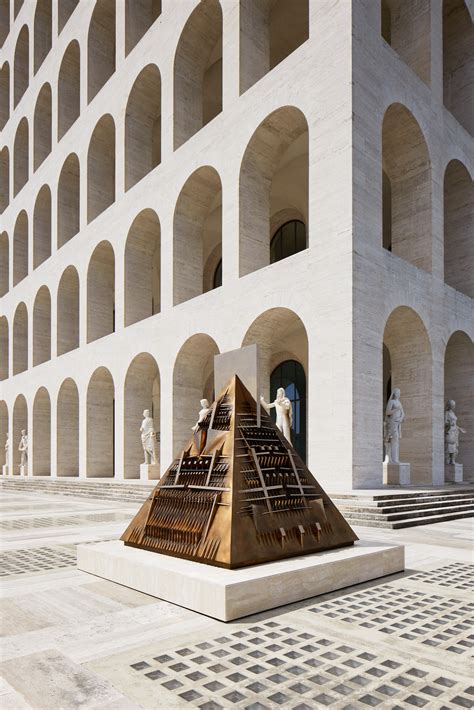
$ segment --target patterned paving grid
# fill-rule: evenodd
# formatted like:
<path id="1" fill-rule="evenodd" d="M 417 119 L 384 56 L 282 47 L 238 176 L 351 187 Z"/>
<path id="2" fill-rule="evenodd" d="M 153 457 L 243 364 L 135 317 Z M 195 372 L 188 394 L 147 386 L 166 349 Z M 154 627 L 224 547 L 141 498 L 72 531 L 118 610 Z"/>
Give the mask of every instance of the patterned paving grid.
<path id="1" fill-rule="evenodd" d="M 53 527 L 76 526 L 91 522 L 101 523 L 104 522 L 115 522 L 128 521 L 132 515 L 125 513 L 109 512 L 107 513 L 94 513 L 71 516 L 67 517 L 56 516 L 31 518 L 19 518 L 0 521 L 0 529 L 4 531 L 10 531 L 23 529 Z"/>
<path id="2" fill-rule="evenodd" d="M 453 563 L 437 569 L 433 571 L 420 572 L 410 577 L 410 580 L 419 581 L 430 584 L 434 584 L 438 586 L 445 586 L 457 589 L 471 592 L 474 588 L 474 565 L 470 565 L 461 563 Z"/>
<path id="3" fill-rule="evenodd" d="M 333 600 L 320 603 L 308 610 L 314 613 L 337 620 L 412 641 L 458 654 L 464 654 L 474 646 L 473 621 L 474 603 L 437 595 L 432 595 L 406 588 L 385 584 L 377 587 L 376 595 L 371 588 L 358 592 L 345 595 Z"/>
<path id="4" fill-rule="evenodd" d="M 382 655 L 376 655 L 360 648 L 354 648 L 333 637 L 321 637 L 272 620 L 218 638 L 166 652 L 153 658 L 132 663 L 131 668 L 152 681 L 156 681 L 194 707 L 204 710 L 218 710 L 236 705 L 247 710 L 262 710 L 281 707 L 288 710 L 311 710 L 315 707 L 334 706 L 347 709 L 380 706 L 393 708 L 410 707 L 447 707 L 439 704 L 448 702 L 453 707 L 474 707 L 474 689 L 435 670 L 428 671 Z"/>
<path id="5" fill-rule="evenodd" d="M 0 576 L 3 577 L 12 575 L 39 572 L 73 566 L 76 565 L 76 545 L 60 545 L 62 546 L 40 547 L 36 548 L 5 551 L 0 553 Z"/>

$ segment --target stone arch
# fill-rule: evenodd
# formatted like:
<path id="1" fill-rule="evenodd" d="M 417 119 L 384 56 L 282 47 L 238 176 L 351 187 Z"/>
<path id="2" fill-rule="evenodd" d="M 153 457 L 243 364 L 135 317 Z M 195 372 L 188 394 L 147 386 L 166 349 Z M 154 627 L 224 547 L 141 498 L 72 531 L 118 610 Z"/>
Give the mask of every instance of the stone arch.
<path id="1" fill-rule="evenodd" d="M 253 0 L 240 0 L 239 6 L 240 24 L 240 94 L 244 92 L 289 55 L 309 38 L 309 0 L 261 0 L 257 3 Z"/>
<path id="2" fill-rule="evenodd" d="M 114 73 L 116 66 L 116 9 L 115 0 L 97 0 L 90 22 L 88 36 L 88 102 L 90 103 L 103 86 Z"/>
<path id="3" fill-rule="evenodd" d="M 7 439 L 9 433 L 8 412 L 8 406 L 4 400 L 0 400 L 0 469 L 3 474 L 3 466 L 10 464 L 7 460 L 5 447 Z"/>
<path id="4" fill-rule="evenodd" d="M 174 60 L 174 149 L 178 148 L 222 111 L 222 10 L 218 0 L 202 0 L 190 15 L 179 38 Z"/>
<path id="5" fill-rule="evenodd" d="M 212 402 L 214 395 L 214 356 L 220 353 L 217 344 L 211 337 L 202 333 L 189 337 L 179 350 L 174 364 L 173 377 L 173 455 L 176 456 L 192 435 L 191 427 L 196 423 L 200 399 L 205 398 Z"/>
<path id="6" fill-rule="evenodd" d="M 459 426 L 466 430 L 465 434 L 460 433 L 458 462 L 464 465 L 464 480 L 474 480 L 474 413 L 473 409 L 474 395 L 474 345 L 468 334 L 462 331 L 455 331 L 449 339 L 446 348 L 444 362 L 444 405 L 451 399 L 456 402 L 456 410 Z"/>
<path id="7" fill-rule="evenodd" d="M 446 283 L 474 299 L 474 185 L 469 173 L 463 164 L 457 160 L 451 160 L 446 169 L 444 179 L 444 278 Z"/>
<path id="8" fill-rule="evenodd" d="M 79 395 L 77 386 L 73 379 L 67 378 L 63 382 L 60 388 L 57 399 L 57 477 L 77 477 L 79 474 Z"/>
<path id="9" fill-rule="evenodd" d="M 9 204 L 10 188 L 9 184 L 10 176 L 10 157 L 8 148 L 5 146 L 0 152 L 0 215 L 7 208 Z"/>
<path id="10" fill-rule="evenodd" d="M 29 85 L 29 31 L 27 25 L 24 25 L 19 33 L 15 49 L 14 62 L 14 108 L 17 106 Z"/>
<path id="11" fill-rule="evenodd" d="M 28 181 L 29 169 L 29 135 L 28 122 L 26 118 L 22 118 L 17 128 L 14 141 L 13 172 L 13 193 L 15 197 Z"/>
<path id="12" fill-rule="evenodd" d="M 5 40 L 8 36 L 10 29 L 10 0 L 1 0 L 0 3 L 0 49 L 3 45 Z"/>
<path id="13" fill-rule="evenodd" d="M 19 475 L 20 455 L 18 449 L 21 437 L 22 430 L 28 431 L 28 406 L 25 397 L 21 394 L 16 397 L 13 410 L 13 431 L 10 438 L 10 448 L 12 452 L 12 470 L 9 474 Z M 28 468 L 30 463 L 28 462 Z"/>
<path id="14" fill-rule="evenodd" d="M 74 266 L 69 266 L 64 270 L 59 283 L 57 295 L 57 356 L 61 355 L 74 349 L 79 347 L 79 296 L 80 288 L 78 272 Z"/>
<path id="15" fill-rule="evenodd" d="M 113 378 L 109 370 L 104 367 L 99 367 L 94 372 L 90 379 L 87 392 L 87 477 L 114 477 L 115 464 L 114 460 L 115 438 L 114 434 L 115 430 L 114 424 L 115 410 L 115 391 Z"/>
<path id="16" fill-rule="evenodd" d="M 0 70 L 0 131 L 4 128 L 9 119 L 10 89 L 10 65 L 6 60 Z"/>
<path id="17" fill-rule="evenodd" d="M 134 220 L 129 231 L 125 247 L 125 287 L 124 291 L 125 299 L 124 317 L 126 326 L 160 312 L 161 268 L 161 231 L 159 219 L 155 212 L 150 209 L 144 209 Z"/>
<path id="18" fill-rule="evenodd" d="M 14 16 L 15 20 L 24 3 L 24 0 L 14 0 Z"/>
<path id="19" fill-rule="evenodd" d="M 115 328 L 115 257 L 113 248 L 109 241 L 104 240 L 98 244 L 93 253 L 89 262 L 87 277 L 87 343 L 91 342 L 114 332 Z"/>
<path id="20" fill-rule="evenodd" d="M 111 114 L 106 114 L 100 119 L 95 127 L 90 140 L 87 161 L 87 207 L 88 223 L 93 220 L 115 201 L 115 124 Z"/>
<path id="21" fill-rule="evenodd" d="M 308 232 L 308 125 L 304 114 L 294 106 L 284 106 L 271 113 L 258 127 L 249 141 L 241 163 L 239 191 L 240 197 L 240 233 L 239 268 L 242 276 L 270 264 L 270 245 L 272 221 L 277 214 L 285 210 L 296 210 L 302 217 Z"/>
<path id="22" fill-rule="evenodd" d="M 22 302 L 16 307 L 13 324 L 13 375 L 18 374 L 28 369 L 28 312 L 25 303 Z"/>
<path id="23" fill-rule="evenodd" d="M 2 232 L 0 235 L 0 297 L 1 297 L 7 294 L 9 290 L 9 238 L 7 232 Z"/>
<path id="24" fill-rule="evenodd" d="M 209 166 L 204 166 L 195 171 L 187 180 L 180 192 L 176 205 L 173 224 L 174 234 L 173 282 L 174 304 L 176 305 L 201 294 L 213 287 L 204 281 L 206 265 L 216 248 L 222 253 L 222 187 L 220 177 L 216 170 Z"/>
<path id="25" fill-rule="evenodd" d="M 33 405 L 33 457 L 31 471 L 33 475 L 47 476 L 51 475 L 51 403 L 49 393 L 45 387 L 40 387 L 36 394 Z"/>
<path id="26" fill-rule="evenodd" d="M 443 100 L 446 107 L 470 134 L 474 135 L 474 113 L 472 109 L 474 101 L 474 21 L 464 0 L 444 0 L 443 5 Z"/>
<path id="27" fill-rule="evenodd" d="M 125 118 L 125 189 L 127 190 L 138 182 L 161 162 L 161 75 L 155 64 L 149 64 L 140 72 L 133 85 L 127 103 Z"/>
<path id="28" fill-rule="evenodd" d="M 155 358 L 148 353 L 141 353 L 134 358 L 128 367 L 124 387 L 124 478 L 140 478 L 140 464 L 144 462 L 144 455 L 140 437 L 139 429 L 142 418 L 142 414 L 145 409 L 150 410 L 157 432 L 156 451 L 157 459 L 159 463 L 160 442 L 159 438 L 160 426 L 160 373 Z"/>
<path id="29" fill-rule="evenodd" d="M 33 366 L 36 366 L 51 359 L 51 297 L 49 289 L 43 285 L 38 291 L 35 300 L 33 310 Z"/>
<path id="30" fill-rule="evenodd" d="M 61 64 L 58 77 L 58 140 L 60 140 L 74 123 L 80 115 L 80 47 L 77 40 L 72 40 L 68 46 L 64 54 Z"/>
<path id="31" fill-rule="evenodd" d="M 429 0 L 423 0 L 417 3 L 407 3 L 402 0 L 381 0 L 381 33 L 383 38 L 409 67 L 428 85 L 430 85 L 431 58 L 431 48 L 430 44 L 431 32 L 431 10 Z"/>
<path id="32" fill-rule="evenodd" d="M 73 236 L 79 232 L 80 226 L 80 165 L 78 156 L 74 153 L 71 153 L 64 162 L 58 181 L 57 204 L 57 247 L 59 248 L 69 241 Z"/>
<path id="33" fill-rule="evenodd" d="M 386 175 L 390 185 L 391 240 L 390 248 L 393 253 L 427 272 L 431 272 L 432 264 L 431 221 L 431 163 L 425 139 L 417 121 L 407 108 L 400 104 L 392 104 L 386 111 L 382 126 L 382 170 Z M 386 192 L 382 196 L 382 201 L 385 206 L 385 210 L 389 209 Z"/>
<path id="34" fill-rule="evenodd" d="M 75 9 L 79 3 L 79 0 L 58 0 L 58 34 L 60 34 L 62 30 L 68 21 Z"/>
<path id="35" fill-rule="evenodd" d="M 0 380 L 6 380 L 9 376 L 9 324 L 6 316 L 0 316 Z"/>
<path id="36" fill-rule="evenodd" d="M 137 44 L 160 15 L 162 11 L 162 4 L 161 0 L 125 0 L 125 53 L 126 57 Z"/>
<path id="37" fill-rule="evenodd" d="M 52 4 L 51 0 L 38 0 L 34 18 L 34 73 L 36 74 L 52 47 Z"/>
<path id="38" fill-rule="evenodd" d="M 34 158 L 33 162 L 34 170 L 36 170 L 50 153 L 52 145 L 52 99 L 51 86 L 46 82 L 39 93 L 35 108 L 34 119 Z"/>
<path id="39" fill-rule="evenodd" d="M 15 225 L 13 237 L 13 286 L 15 286 L 28 275 L 28 217 L 26 211 L 22 210 L 18 216 Z"/>
<path id="40" fill-rule="evenodd" d="M 33 268 L 36 268 L 51 256 L 51 191 L 48 185 L 43 185 L 38 194 L 35 204 L 33 218 Z"/>
<path id="41" fill-rule="evenodd" d="M 391 384 L 392 390 L 398 387 L 401 391 L 401 398 L 405 414 L 405 421 L 403 425 L 403 434 L 400 444 L 400 461 L 411 463 L 411 483 L 415 485 L 431 484 L 433 463 L 433 398 L 432 375 L 432 356 L 430 340 L 425 326 L 422 320 L 414 310 L 406 306 L 399 306 L 390 315 L 386 323 L 382 342 L 387 347 L 389 355 Z M 382 379 L 385 381 L 387 372 Z"/>

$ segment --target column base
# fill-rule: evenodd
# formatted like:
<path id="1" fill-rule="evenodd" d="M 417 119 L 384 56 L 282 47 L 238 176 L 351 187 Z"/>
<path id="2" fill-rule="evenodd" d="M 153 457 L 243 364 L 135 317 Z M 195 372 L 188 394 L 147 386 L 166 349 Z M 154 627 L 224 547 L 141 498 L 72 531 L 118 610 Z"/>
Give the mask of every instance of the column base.
<path id="1" fill-rule="evenodd" d="M 384 485 L 410 485 L 411 478 L 410 467 L 410 463 L 389 463 L 383 462 L 383 481 Z"/>
<path id="2" fill-rule="evenodd" d="M 445 482 L 462 483 L 463 481 L 463 464 L 458 463 L 450 464 L 445 463 Z"/>
<path id="3" fill-rule="evenodd" d="M 140 465 L 140 480 L 158 480 L 160 477 L 160 469 L 159 464 L 146 464 L 144 463 Z"/>
<path id="4" fill-rule="evenodd" d="M 26 476 L 28 475 L 27 466 L 20 466 L 19 468 L 20 476 Z"/>
<path id="5" fill-rule="evenodd" d="M 3 476 L 8 476 L 8 465 L 6 464 L 5 463 L 2 467 L 2 472 Z"/>

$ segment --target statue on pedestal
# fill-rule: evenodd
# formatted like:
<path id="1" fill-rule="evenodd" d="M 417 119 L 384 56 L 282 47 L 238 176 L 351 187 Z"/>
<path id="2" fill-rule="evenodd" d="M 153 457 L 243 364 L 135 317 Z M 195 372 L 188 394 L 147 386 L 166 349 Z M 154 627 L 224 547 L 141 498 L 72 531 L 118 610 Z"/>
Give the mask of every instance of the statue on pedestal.
<path id="1" fill-rule="evenodd" d="M 450 399 L 447 403 L 445 413 L 445 446 L 446 464 L 456 464 L 456 459 L 459 449 L 459 433 L 466 433 L 466 431 L 457 425 L 457 416 L 455 413 L 455 401 Z"/>
<path id="2" fill-rule="evenodd" d="M 149 465 L 153 465 L 157 463 L 156 458 L 156 450 L 155 446 L 156 438 L 156 433 L 153 419 L 150 415 L 150 412 L 147 408 L 143 413 L 143 420 L 140 428 L 141 438 L 144 454 L 144 464 Z"/>
<path id="3" fill-rule="evenodd" d="M 393 391 L 388 401 L 385 412 L 384 431 L 385 455 L 385 462 L 399 464 L 399 444 L 401 437 L 401 425 L 405 418 L 403 407 L 400 400 L 400 391 L 397 387 Z"/>
<path id="4" fill-rule="evenodd" d="M 21 437 L 18 449 L 21 455 L 20 458 L 20 468 L 26 466 L 28 461 L 28 438 L 26 430 L 21 430 Z"/>
<path id="5" fill-rule="evenodd" d="M 276 408 L 276 425 L 290 444 L 291 444 L 291 428 L 293 421 L 292 405 L 290 400 L 286 396 L 285 389 L 281 387 L 277 389 L 276 399 L 271 403 L 267 403 L 261 394 L 260 401 L 268 413 L 271 408 Z"/>
<path id="6" fill-rule="evenodd" d="M 211 408 L 207 399 L 204 398 L 200 400 L 201 409 L 199 410 L 198 420 L 191 430 L 195 433 L 199 430 L 201 422 L 204 420 L 211 410 L 212 406 Z"/>

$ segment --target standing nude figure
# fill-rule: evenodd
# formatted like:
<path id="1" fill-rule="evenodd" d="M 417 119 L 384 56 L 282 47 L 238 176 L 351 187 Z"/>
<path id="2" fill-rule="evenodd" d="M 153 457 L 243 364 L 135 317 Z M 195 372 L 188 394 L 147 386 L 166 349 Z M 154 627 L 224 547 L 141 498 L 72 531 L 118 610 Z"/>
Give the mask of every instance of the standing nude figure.
<path id="1" fill-rule="evenodd" d="M 156 457 L 156 452 L 155 445 L 156 435 L 153 418 L 150 416 L 150 412 L 147 408 L 143 413 L 143 420 L 140 428 L 141 438 L 145 459 L 143 464 L 152 465 L 157 464 Z"/>
<path id="2" fill-rule="evenodd" d="M 200 401 L 201 408 L 198 415 L 198 420 L 194 426 L 193 425 L 192 430 L 195 434 L 199 430 L 201 422 L 205 419 L 209 412 L 211 411 L 212 407 L 209 406 L 208 400 L 203 398 Z"/>
<path id="3" fill-rule="evenodd" d="M 285 389 L 281 387 L 277 389 L 276 399 L 271 403 L 267 403 L 262 395 L 260 398 L 260 402 L 268 412 L 272 408 L 276 408 L 276 424 L 278 428 L 291 445 L 291 428 L 293 421 L 292 405 L 290 400 L 286 396 Z"/>
<path id="4" fill-rule="evenodd" d="M 455 464 L 459 449 L 459 433 L 466 433 L 466 431 L 457 425 L 457 416 L 455 413 L 455 406 L 456 404 L 454 400 L 449 400 L 446 407 L 445 416 L 445 444 L 446 464 Z"/>
<path id="5" fill-rule="evenodd" d="M 401 436 L 401 425 L 405 418 L 403 407 L 400 400 L 400 389 L 394 389 L 387 404 L 385 415 L 385 442 L 386 456 L 385 460 L 389 463 L 399 463 L 399 448 Z"/>
<path id="6" fill-rule="evenodd" d="M 28 461 L 28 437 L 25 430 L 21 430 L 21 437 L 18 449 L 21 455 L 20 458 L 20 467 L 26 466 Z"/>

